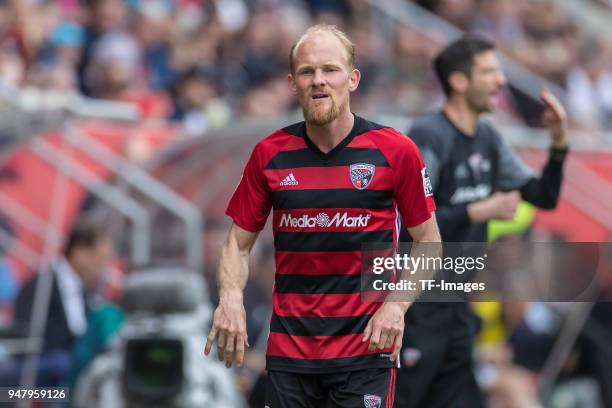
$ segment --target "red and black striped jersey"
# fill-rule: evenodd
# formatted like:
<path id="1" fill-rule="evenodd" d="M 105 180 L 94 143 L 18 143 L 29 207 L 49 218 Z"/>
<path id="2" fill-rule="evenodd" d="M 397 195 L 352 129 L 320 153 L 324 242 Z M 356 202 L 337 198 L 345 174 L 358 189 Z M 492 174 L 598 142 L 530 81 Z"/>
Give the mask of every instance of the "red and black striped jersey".
<path id="1" fill-rule="evenodd" d="M 328 153 L 321 152 L 307 136 L 305 122 L 300 122 L 273 133 L 256 145 L 226 212 L 240 228 L 254 232 L 262 230 L 272 208 L 276 264 L 276 275 L 273 293 L 273 307 L 267 353 L 267 369 L 272 370 L 315 373 L 395 366 L 389 359 L 390 350 L 368 352 L 366 343 L 361 342 L 368 321 L 380 306 L 380 302 L 364 302 L 361 297 L 362 243 L 395 243 L 398 239 L 399 214 L 404 225 L 411 227 L 427 221 L 435 207 L 430 192 L 426 191 L 425 167 L 417 147 L 410 139 L 391 128 L 383 127 L 355 115 L 354 127 L 343 141 Z"/>

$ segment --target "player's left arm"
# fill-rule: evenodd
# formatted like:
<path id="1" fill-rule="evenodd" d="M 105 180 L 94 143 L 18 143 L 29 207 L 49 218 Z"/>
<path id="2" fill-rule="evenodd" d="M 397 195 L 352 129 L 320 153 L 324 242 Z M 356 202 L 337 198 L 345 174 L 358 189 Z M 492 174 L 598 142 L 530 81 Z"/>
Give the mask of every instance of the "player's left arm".
<path id="1" fill-rule="evenodd" d="M 393 352 L 390 357 L 391 361 L 395 361 L 401 348 L 403 338 L 404 326 L 404 315 L 413 302 L 403 298 L 401 294 L 396 297 L 394 292 L 387 299 L 369 321 L 364 332 L 363 342 L 370 340 L 368 350 L 373 351 L 377 349 L 387 349 L 393 347 Z M 418 225 L 408 228 L 408 230 L 413 239 L 413 251 L 428 253 L 432 251 L 437 251 L 437 247 L 427 245 L 427 243 L 439 243 L 441 239 L 438 227 L 436 220 L 435 213 L 432 212 L 430 218 Z M 430 254 L 427 256 L 435 256 L 435 254 Z M 426 244 L 420 246 L 419 243 Z"/>
<path id="2" fill-rule="evenodd" d="M 500 143 L 499 152 L 500 188 L 505 191 L 519 189 L 522 198 L 540 208 L 547 209 L 552 209 L 556 207 L 560 194 L 563 177 L 563 166 L 568 151 L 567 136 L 567 116 L 563 107 L 550 91 L 544 89 L 540 94 L 547 107 L 543 115 L 543 123 L 550 131 L 552 142 L 548 161 L 539 177 L 535 176 L 523 163 L 513 150 L 506 143 Z"/>
<path id="3" fill-rule="evenodd" d="M 407 229 L 415 243 L 432 242 L 441 242 L 441 238 L 438 226 L 435 215 L 435 212 L 432 212 L 430 218 L 424 222 L 416 226 L 412 227 L 408 227 Z"/>
<path id="4" fill-rule="evenodd" d="M 414 142 L 402 135 L 396 133 L 398 138 L 392 149 L 381 149 L 388 159 L 394 172 L 394 196 L 403 222 L 407 227 L 414 241 L 413 248 L 420 243 L 441 241 L 440 235 L 435 216 L 435 205 L 433 200 L 430 181 L 420 153 Z M 391 294 L 369 321 L 364 332 L 363 342 L 369 341 L 368 351 L 393 348 L 390 358 L 394 362 L 401 347 L 404 328 L 404 315 L 412 303 L 407 299 L 402 299 Z"/>

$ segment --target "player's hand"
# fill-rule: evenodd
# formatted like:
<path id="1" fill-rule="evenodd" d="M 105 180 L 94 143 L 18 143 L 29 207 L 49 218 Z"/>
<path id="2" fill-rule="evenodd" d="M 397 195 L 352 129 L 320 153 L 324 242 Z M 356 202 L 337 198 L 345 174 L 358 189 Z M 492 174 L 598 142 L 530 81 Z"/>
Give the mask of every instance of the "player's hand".
<path id="1" fill-rule="evenodd" d="M 544 126 L 550 130 L 553 141 L 553 146 L 559 148 L 565 148 L 567 144 L 567 115 L 565 109 L 553 94 L 548 89 L 544 88 L 540 94 L 542 100 L 547 106 L 547 108 L 542 115 L 542 122 Z"/>
<path id="2" fill-rule="evenodd" d="M 492 215 L 490 218 L 502 220 L 512 220 L 516 213 L 517 208 L 521 200 L 520 192 L 516 191 L 512 191 L 508 192 L 496 192 L 488 199 L 490 200 L 489 204 L 492 210 Z"/>
<path id="3" fill-rule="evenodd" d="M 228 369 L 235 360 L 237 367 L 241 367 L 244 361 L 245 348 L 249 347 L 248 339 L 246 331 L 246 314 L 241 295 L 232 297 L 221 297 L 219 304 L 214 313 L 211 330 L 207 338 L 205 349 L 205 355 L 209 354 L 213 343 L 218 335 L 217 344 L 218 357 L 220 361 L 225 361 Z"/>
<path id="4" fill-rule="evenodd" d="M 385 302 L 369 321 L 364 332 L 363 342 L 369 341 L 368 351 L 373 351 L 380 349 L 387 349 L 393 347 L 394 349 L 390 357 L 390 361 L 395 361 L 401 347 L 403 337 L 404 325 L 404 315 L 409 304 L 400 302 Z"/>

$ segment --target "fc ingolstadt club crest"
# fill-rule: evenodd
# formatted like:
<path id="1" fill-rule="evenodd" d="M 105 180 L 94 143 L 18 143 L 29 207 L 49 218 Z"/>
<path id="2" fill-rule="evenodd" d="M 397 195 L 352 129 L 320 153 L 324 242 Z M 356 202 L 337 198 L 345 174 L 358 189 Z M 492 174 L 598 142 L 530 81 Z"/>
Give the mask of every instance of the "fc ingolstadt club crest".
<path id="1" fill-rule="evenodd" d="M 371 182 L 374 176 L 375 170 L 375 166 L 370 164 L 362 163 L 350 164 L 350 177 L 353 184 L 356 189 L 362 190 L 366 188 Z"/>
<path id="2" fill-rule="evenodd" d="M 364 407 L 367 408 L 380 408 L 382 400 L 380 396 L 368 394 L 364 396 Z"/>

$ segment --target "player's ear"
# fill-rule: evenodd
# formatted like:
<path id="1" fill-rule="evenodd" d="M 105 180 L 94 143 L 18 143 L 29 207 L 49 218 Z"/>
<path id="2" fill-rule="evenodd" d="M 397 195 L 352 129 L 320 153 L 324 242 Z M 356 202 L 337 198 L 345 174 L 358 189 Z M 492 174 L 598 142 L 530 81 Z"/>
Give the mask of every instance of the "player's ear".
<path id="1" fill-rule="evenodd" d="M 469 85 L 469 81 L 466 75 L 461 72 L 456 71 L 451 73 L 448 79 L 449 84 L 454 92 L 462 93 L 466 92 Z"/>
<path id="2" fill-rule="evenodd" d="M 291 91 L 294 95 L 297 94 L 297 87 L 295 81 L 295 79 L 292 73 L 289 73 L 287 77 L 288 81 L 289 87 Z"/>
<path id="3" fill-rule="evenodd" d="M 349 91 L 351 92 L 355 91 L 358 87 L 360 81 L 361 75 L 360 71 L 358 69 L 354 68 L 350 73 L 349 78 Z"/>

